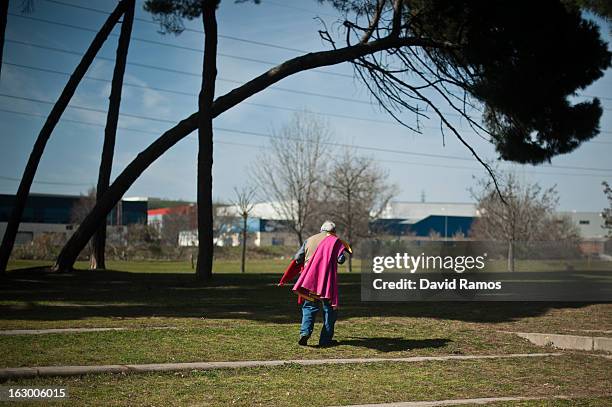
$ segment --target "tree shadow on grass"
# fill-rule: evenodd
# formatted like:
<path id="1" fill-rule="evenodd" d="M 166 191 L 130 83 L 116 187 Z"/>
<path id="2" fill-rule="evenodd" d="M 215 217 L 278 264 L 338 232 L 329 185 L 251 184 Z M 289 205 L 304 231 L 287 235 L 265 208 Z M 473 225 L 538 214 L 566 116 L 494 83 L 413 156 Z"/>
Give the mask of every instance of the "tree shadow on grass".
<path id="1" fill-rule="evenodd" d="M 422 339 L 408 339 L 400 337 L 351 337 L 350 339 L 346 339 L 338 341 L 338 345 L 345 345 L 366 348 L 376 350 L 382 352 L 396 352 L 407 351 L 416 349 L 437 348 L 445 347 L 452 340 L 444 338 Z"/>
<path id="2" fill-rule="evenodd" d="M 248 320 L 275 323 L 295 323 L 299 318 L 300 311 L 296 303 L 296 297 L 290 290 L 291 286 L 276 287 L 281 273 L 251 274 L 216 274 L 211 282 L 199 282 L 192 273 L 135 273 L 119 271 L 77 271 L 65 274 L 52 273 L 45 269 L 11 271 L 0 282 L 0 297 L 4 303 L 0 307 L 1 320 L 75 320 L 95 317 L 120 318 L 154 317 L 227 319 Z M 340 274 L 340 319 L 375 317 L 420 317 L 475 322 L 505 322 L 542 315 L 552 308 L 577 308 L 587 305 L 583 303 L 507 302 L 438 302 L 370 303 L 361 302 L 360 274 Z"/>

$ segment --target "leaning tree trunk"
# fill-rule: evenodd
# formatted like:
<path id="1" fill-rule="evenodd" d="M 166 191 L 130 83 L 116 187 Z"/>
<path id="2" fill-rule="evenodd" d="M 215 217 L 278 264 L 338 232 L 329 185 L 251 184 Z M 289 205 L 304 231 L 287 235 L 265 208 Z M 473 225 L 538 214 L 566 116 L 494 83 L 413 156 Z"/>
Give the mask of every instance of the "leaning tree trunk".
<path id="1" fill-rule="evenodd" d="M 3 59 L 3 51 L 5 39 L 5 33 L 7 21 L 8 14 L 8 10 L 9 0 L 0 0 L 1 4 L 0 5 L 0 78 L 1 76 L 2 65 Z"/>
<path id="2" fill-rule="evenodd" d="M 213 108 L 216 76 L 217 72 L 216 65 L 217 42 L 216 1 L 204 0 L 202 4 L 202 15 L 205 37 L 202 82 L 198 103 L 199 111 L 198 136 L 199 145 L 197 169 L 197 200 L 198 222 L 198 257 L 196 271 L 197 279 L 208 280 L 212 277 L 213 253 L 214 249 L 213 234 L 212 168 L 213 162 Z"/>
<path id="3" fill-rule="evenodd" d="M 13 209 L 10 216 L 0 249 L 0 273 L 5 271 L 11 253 L 30 189 L 47 142 L 71 99 L 77 87 L 102 46 L 126 8 L 126 0 L 120 2 L 110 15 L 94 38 L 66 85 L 46 120 L 37 138 L 25 168 L 17 193 Z"/>
<path id="4" fill-rule="evenodd" d="M 241 255 L 241 273 L 245 273 L 246 265 L 246 258 L 247 236 L 247 216 L 243 216 L 242 240 Z"/>
<path id="5" fill-rule="evenodd" d="M 168 130 L 146 148 L 140 152 L 118 176 L 103 196 L 98 198 L 96 205 L 81 223 L 76 231 L 62 249 L 54 266 L 55 271 L 66 271 L 72 268 L 80 252 L 86 245 L 102 222 L 121 198 L 138 178 L 148 167 L 173 146 L 198 128 L 199 113 L 197 112 L 184 119 Z M 362 56 L 371 54 L 382 50 L 404 46 L 426 46 L 425 41 L 418 39 L 404 39 L 393 37 L 337 49 L 306 54 L 287 61 L 273 68 L 215 100 L 212 107 L 212 117 L 214 118 L 268 87 L 293 74 L 314 68 L 333 65 L 353 60 Z"/>
<path id="6" fill-rule="evenodd" d="M 135 0 L 125 0 L 127 6 L 124 15 L 116 53 L 116 57 L 109 99 L 109 105 L 105 130 L 103 147 L 99 171 L 96 196 L 101 197 L 108 188 L 110 181 L 120 106 L 123 82 L 133 22 L 135 5 Z M 92 243 L 92 254 L 90 264 L 90 269 L 105 269 L 105 254 L 107 226 L 105 221 L 99 228 L 94 236 Z"/>

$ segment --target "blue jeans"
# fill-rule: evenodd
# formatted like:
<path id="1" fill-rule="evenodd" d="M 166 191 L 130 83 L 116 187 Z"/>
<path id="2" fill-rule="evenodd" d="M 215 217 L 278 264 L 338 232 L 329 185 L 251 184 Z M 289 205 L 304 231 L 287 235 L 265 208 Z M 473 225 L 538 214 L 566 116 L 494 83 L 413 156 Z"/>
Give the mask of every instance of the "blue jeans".
<path id="1" fill-rule="evenodd" d="M 302 309 L 302 321 L 300 331 L 300 336 L 310 336 L 312 333 L 316 316 L 322 303 L 323 311 L 323 325 L 320 336 L 319 345 L 326 345 L 330 343 L 334 334 L 334 328 L 337 316 L 337 311 L 333 309 L 333 308 L 328 300 L 324 300 L 315 302 L 305 300 Z"/>

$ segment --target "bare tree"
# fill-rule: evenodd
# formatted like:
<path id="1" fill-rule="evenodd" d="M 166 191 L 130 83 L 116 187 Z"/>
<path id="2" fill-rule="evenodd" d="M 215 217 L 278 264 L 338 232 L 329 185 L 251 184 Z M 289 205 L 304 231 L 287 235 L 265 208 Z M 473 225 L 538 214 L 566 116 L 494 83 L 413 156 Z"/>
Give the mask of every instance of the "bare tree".
<path id="1" fill-rule="evenodd" d="M 84 196 L 82 193 L 79 200 L 75 203 L 71 209 L 70 215 L 70 219 L 71 223 L 75 224 L 79 224 L 85 219 L 87 215 L 95 205 L 96 201 L 96 188 L 91 187 Z M 90 241 L 87 246 L 87 252 L 92 253 L 92 242 Z"/>
<path id="2" fill-rule="evenodd" d="M 334 220 L 351 245 L 356 245 L 360 239 L 368 236 L 370 222 L 379 218 L 391 199 L 397 194 L 397 186 L 387 182 L 388 173 L 378 166 L 370 157 L 360 156 L 351 148 L 346 148 L 341 154 L 332 160 L 332 165 L 324 180 L 327 215 Z M 352 271 L 352 259 L 349 255 L 348 271 Z"/>
<path id="3" fill-rule="evenodd" d="M 18 188 L 15 201 L 0 248 L 0 273 L 4 273 L 12 250 L 32 183 L 47 143 L 52 133 L 85 74 L 92 63 L 96 55 L 127 8 L 127 1 L 122 0 L 110 15 L 92 41 L 89 47 L 78 64 L 52 109 L 37 137 L 36 141 L 31 152 Z M 74 256 L 76 256 L 90 239 L 94 229 Z M 99 219 L 96 226 L 102 225 L 106 218 L 107 212 Z"/>
<path id="4" fill-rule="evenodd" d="M 478 189 L 470 191 L 477 202 L 477 211 L 480 215 L 475 221 L 471 230 L 472 237 L 481 240 L 504 241 L 508 243 L 507 268 L 511 272 L 515 270 L 515 248 L 516 242 L 576 240 L 578 231 L 568 219 L 556 217 L 555 212 L 558 202 L 558 197 L 555 186 L 545 189 L 538 184 L 521 184 L 515 174 L 508 172 L 500 176 L 501 197 L 496 191 L 489 179 L 482 179 L 478 181 Z"/>
<path id="5" fill-rule="evenodd" d="M 344 14 L 343 33 L 336 39 L 323 27 L 319 34 L 329 44 L 330 50 L 309 53 L 287 60 L 218 98 L 206 109 L 202 109 L 181 121 L 140 152 L 116 179 L 58 256 L 55 269 L 59 270 L 71 268 L 79 252 L 118 200 L 150 165 L 180 140 L 221 114 L 285 78 L 303 71 L 348 62 L 352 63 L 375 100 L 401 123 L 419 132 L 420 119 L 430 114 L 439 119 L 441 130 L 449 131 L 484 165 L 477 153 L 441 110 L 447 107 L 466 121 L 479 135 L 493 143 L 502 159 L 535 164 L 574 150 L 583 142 L 597 135 L 602 109 L 598 99 L 572 104 L 568 98 L 578 90 L 600 78 L 611 63 L 612 57 L 596 26 L 585 21 L 578 6 L 559 1 L 524 2 L 518 3 L 508 0 L 494 3 L 451 0 L 429 2 L 402 0 L 328 0 Z M 472 115 L 484 110 L 484 125 L 477 123 Z M 212 204 L 204 197 L 201 210 L 212 213 Z M 206 177 L 197 184 L 211 189 L 207 168 Z M 399 114 L 406 111 L 414 115 L 411 123 Z M 159 10 L 176 16 L 174 8 L 167 7 Z M 206 154 L 212 154 L 212 140 L 206 140 L 208 149 Z M 209 274 L 210 255 L 202 268 Z M 206 246 L 213 244 L 208 230 Z M 191 7 L 196 0 L 180 2 Z M 575 38 L 571 43 L 560 38 Z M 566 63 L 568 57 L 572 58 L 573 64 Z M 206 35 L 207 41 L 217 37 Z M 208 156 L 206 163 L 213 165 Z M 188 6 L 187 13 L 195 9 Z"/>
<path id="6" fill-rule="evenodd" d="M 163 215 L 163 219 L 160 234 L 162 242 L 172 246 L 178 246 L 179 232 L 193 229 L 195 217 L 189 213 L 181 212 L 172 212 L 167 214 Z"/>
<path id="7" fill-rule="evenodd" d="M 259 187 L 260 197 L 269 200 L 278 214 L 285 219 L 290 220 L 290 228 L 296 235 L 301 246 L 305 232 L 315 213 L 317 204 L 323 188 L 322 179 L 329 154 L 324 145 L 330 138 L 330 130 L 326 122 L 309 113 L 304 112 L 294 114 L 290 122 L 283 126 L 279 131 L 275 131 L 268 150 L 259 156 L 252 168 L 252 182 Z"/>
<path id="8" fill-rule="evenodd" d="M 72 206 L 70 213 L 70 221 L 75 224 L 81 223 L 86 217 L 91 210 L 95 206 L 96 198 L 96 190 L 94 186 L 88 189 L 87 194 L 81 194 L 78 201 Z"/>
<path id="9" fill-rule="evenodd" d="M 126 4 L 126 9 L 123 18 L 116 54 L 116 58 L 111 86 L 111 91 L 109 99 L 109 105 L 104 135 L 104 141 L 99 170 L 96 196 L 102 196 L 109 186 L 112 169 L 116 135 L 118 122 L 123 82 L 134 16 L 135 0 L 125 0 Z M 92 241 L 92 245 L 93 249 L 90 264 L 90 269 L 105 269 L 106 228 L 106 224 L 102 223 L 98 229 Z"/>
<path id="10" fill-rule="evenodd" d="M 253 187 L 244 187 L 240 189 L 235 188 L 235 199 L 234 204 L 242 221 L 241 230 L 241 273 L 245 273 L 246 253 L 248 233 L 248 219 L 255 206 L 255 193 L 256 189 Z"/>

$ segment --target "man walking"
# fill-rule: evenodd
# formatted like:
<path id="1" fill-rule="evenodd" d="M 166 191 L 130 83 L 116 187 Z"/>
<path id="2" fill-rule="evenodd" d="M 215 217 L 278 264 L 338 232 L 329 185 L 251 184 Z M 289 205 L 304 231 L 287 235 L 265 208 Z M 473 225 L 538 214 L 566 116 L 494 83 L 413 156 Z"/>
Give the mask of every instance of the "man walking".
<path id="1" fill-rule="evenodd" d="M 323 312 L 323 324 L 318 346 L 325 347 L 333 345 L 334 328 L 337 316 L 338 298 L 337 273 L 337 264 L 342 264 L 346 260 L 346 256 L 351 255 L 352 251 L 349 245 L 337 237 L 335 223 L 326 220 L 321 227 L 320 232 L 306 239 L 296 254 L 290 266 L 281 280 L 280 285 L 291 278 L 291 274 L 297 269 L 304 268 L 292 290 L 299 296 L 299 301 L 302 305 L 302 320 L 298 344 L 305 346 L 312 333 L 316 316 L 321 308 Z"/>

